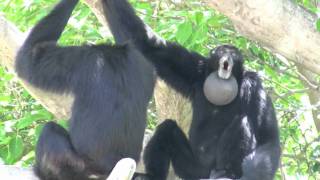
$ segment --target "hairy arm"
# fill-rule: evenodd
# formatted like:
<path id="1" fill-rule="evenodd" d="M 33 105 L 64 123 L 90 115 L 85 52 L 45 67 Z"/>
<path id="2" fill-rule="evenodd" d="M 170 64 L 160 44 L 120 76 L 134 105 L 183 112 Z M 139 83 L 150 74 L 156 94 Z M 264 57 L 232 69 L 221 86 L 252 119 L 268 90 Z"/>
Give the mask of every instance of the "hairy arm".
<path id="1" fill-rule="evenodd" d="M 280 156 L 280 149 L 279 132 L 275 113 L 271 99 L 267 95 L 263 88 L 259 78 L 257 74 L 252 72 L 245 72 L 244 78 L 241 89 L 242 91 L 240 95 L 244 101 L 242 107 L 246 108 L 245 110 L 248 116 L 251 120 L 255 130 L 257 147 L 252 153 L 246 156 L 242 164 L 243 175 L 242 180 L 253 180 L 255 179 L 272 180 L 277 170 L 279 162 Z"/>
<path id="2" fill-rule="evenodd" d="M 199 71 L 199 64 L 206 62 L 204 57 L 194 52 L 190 52 L 181 46 L 173 43 L 167 42 L 159 37 L 146 25 L 143 22 L 135 13 L 133 9 L 127 0 L 102 0 L 103 6 L 110 28 L 117 43 L 121 44 L 131 40 L 135 45 L 148 59 L 152 61 L 155 66 L 159 76 L 180 92 L 187 96 L 191 89 L 192 91 L 192 84 L 204 78 L 203 75 L 203 71 Z"/>
<path id="3" fill-rule="evenodd" d="M 89 47 L 58 47 L 57 42 L 71 15 L 72 11 L 79 0 L 61 0 L 50 13 L 39 22 L 32 30 L 18 53 L 16 60 L 16 69 L 18 76 L 36 86 L 47 90 L 60 91 L 69 90 L 71 86 L 75 76 L 77 65 L 79 68 L 87 55 Z"/>

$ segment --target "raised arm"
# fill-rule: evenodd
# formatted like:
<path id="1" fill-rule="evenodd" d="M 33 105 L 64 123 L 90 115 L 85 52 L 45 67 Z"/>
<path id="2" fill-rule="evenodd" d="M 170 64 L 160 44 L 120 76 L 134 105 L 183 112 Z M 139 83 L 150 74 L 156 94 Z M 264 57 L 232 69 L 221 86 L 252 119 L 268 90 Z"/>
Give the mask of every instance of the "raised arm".
<path id="1" fill-rule="evenodd" d="M 246 72 L 244 76 L 244 80 L 242 86 L 243 91 L 240 95 L 243 97 L 244 101 L 242 107 L 246 108 L 245 110 L 255 130 L 257 147 L 254 151 L 245 158 L 242 164 L 243 175 L 242 180 L 253 180 L 257 179 L 264 180 L 272 180 L 278 168 L 279 161 L 280 157 L 280 147 L 279 132 L 275 113 L 271 99 L 267 95 L 263 88 L 259 78 L 256 73 L 250 72 Z"/>
<path id="2" fill-rule="evenodd" d="M 186 95 L 189 93 L 193 86 L 192 85 L 203 78 L 204 74 L 199 68 L 199 64 L 206 63 L 205 58 L 198 54 L 193 52 L 190 52 L 181 46 L 173 43 L 167 42 L 159 37 L 146 25 L 143 22 L 135 13 L 133 9 L 127 0 L 102 0 L 104 11 L 110 28 L 117 43 L 121 44 L 131 40 L 144 55 L 148 59 L 152 61 L 156 68 L 159 76 L 176 89 Z"/>
<path id="3" fill-rule="evenodd" d="M 37 24 L 31 31 L 23 45 L 19 51 L 16 60 L 16 70 L 19 77 L 38 87 L 53 91 L 62 91 L 70 89 L 74 80 L 76 69 L 84 63 L 85 57 L 89 56 L 88 51 L 89 47 L 58 47 L 57 42 L 71 15 L 72 11 L 79 0 L 61 0 L 50 13 Z"/>

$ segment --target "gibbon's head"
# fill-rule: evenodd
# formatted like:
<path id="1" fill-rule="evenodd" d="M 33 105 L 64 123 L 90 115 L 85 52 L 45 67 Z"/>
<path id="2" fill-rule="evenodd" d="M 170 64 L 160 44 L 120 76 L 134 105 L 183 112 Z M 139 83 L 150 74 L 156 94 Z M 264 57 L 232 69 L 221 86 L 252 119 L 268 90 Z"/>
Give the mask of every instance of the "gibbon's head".
<path id="1" fill-rule="evenodd" d="M 242 55 L 239 50 L 235 47 L 230 45 L 223 45 L 218 47 L 211 51 L 207 69 L 208 75 L 205 81 L 204 86 L 204 94 L 209 102 L 213 104 L 223 106 L 221 105 L 226 105 L 232 102 L 236 98 L 238 91 L 239 84 L 241 80 L 243 72 L 243 59 Z"/>

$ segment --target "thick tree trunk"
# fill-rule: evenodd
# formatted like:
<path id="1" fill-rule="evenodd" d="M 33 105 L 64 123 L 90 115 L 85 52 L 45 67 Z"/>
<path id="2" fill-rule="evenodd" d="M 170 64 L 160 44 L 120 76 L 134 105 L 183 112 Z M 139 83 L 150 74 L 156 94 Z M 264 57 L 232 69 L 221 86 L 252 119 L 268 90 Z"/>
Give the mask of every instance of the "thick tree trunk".
<path id="1" fill-rule="evenodd" d="M 187 131 L 189 128 L 192 115 L 192 111 L 191 104 L 187 99 L 183 97 L 173 89 L 168 86 L 163 80 L 158 79 L 156 86 L 155 93 L 154 95 L 156 104 L 157 118 L 159 119 L 159 123 L 166 119 L 172 119 L 177 121 L 179 125 L 184 131 L 187 135 Z"/>

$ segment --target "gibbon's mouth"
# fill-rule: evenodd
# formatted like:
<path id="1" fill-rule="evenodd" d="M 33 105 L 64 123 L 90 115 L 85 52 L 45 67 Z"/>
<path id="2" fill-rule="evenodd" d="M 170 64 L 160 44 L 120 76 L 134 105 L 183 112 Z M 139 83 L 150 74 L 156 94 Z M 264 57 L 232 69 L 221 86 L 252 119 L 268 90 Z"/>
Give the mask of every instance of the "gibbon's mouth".
<path id="1" fill-rule="evenodd" d="M 229 64 L 226 60 L 223 64 L 223 69 L 227 71 L 229 66 Z"/>
<path id="2" fill-rule="evenodd" d="M 219 61 L 218 77 L 222 79 L 229 79 L 231 76 L 232 75 L 233 61 L 231 57 L 227 55 L 226 55 L 222 57 L 221 57 Z"/>

